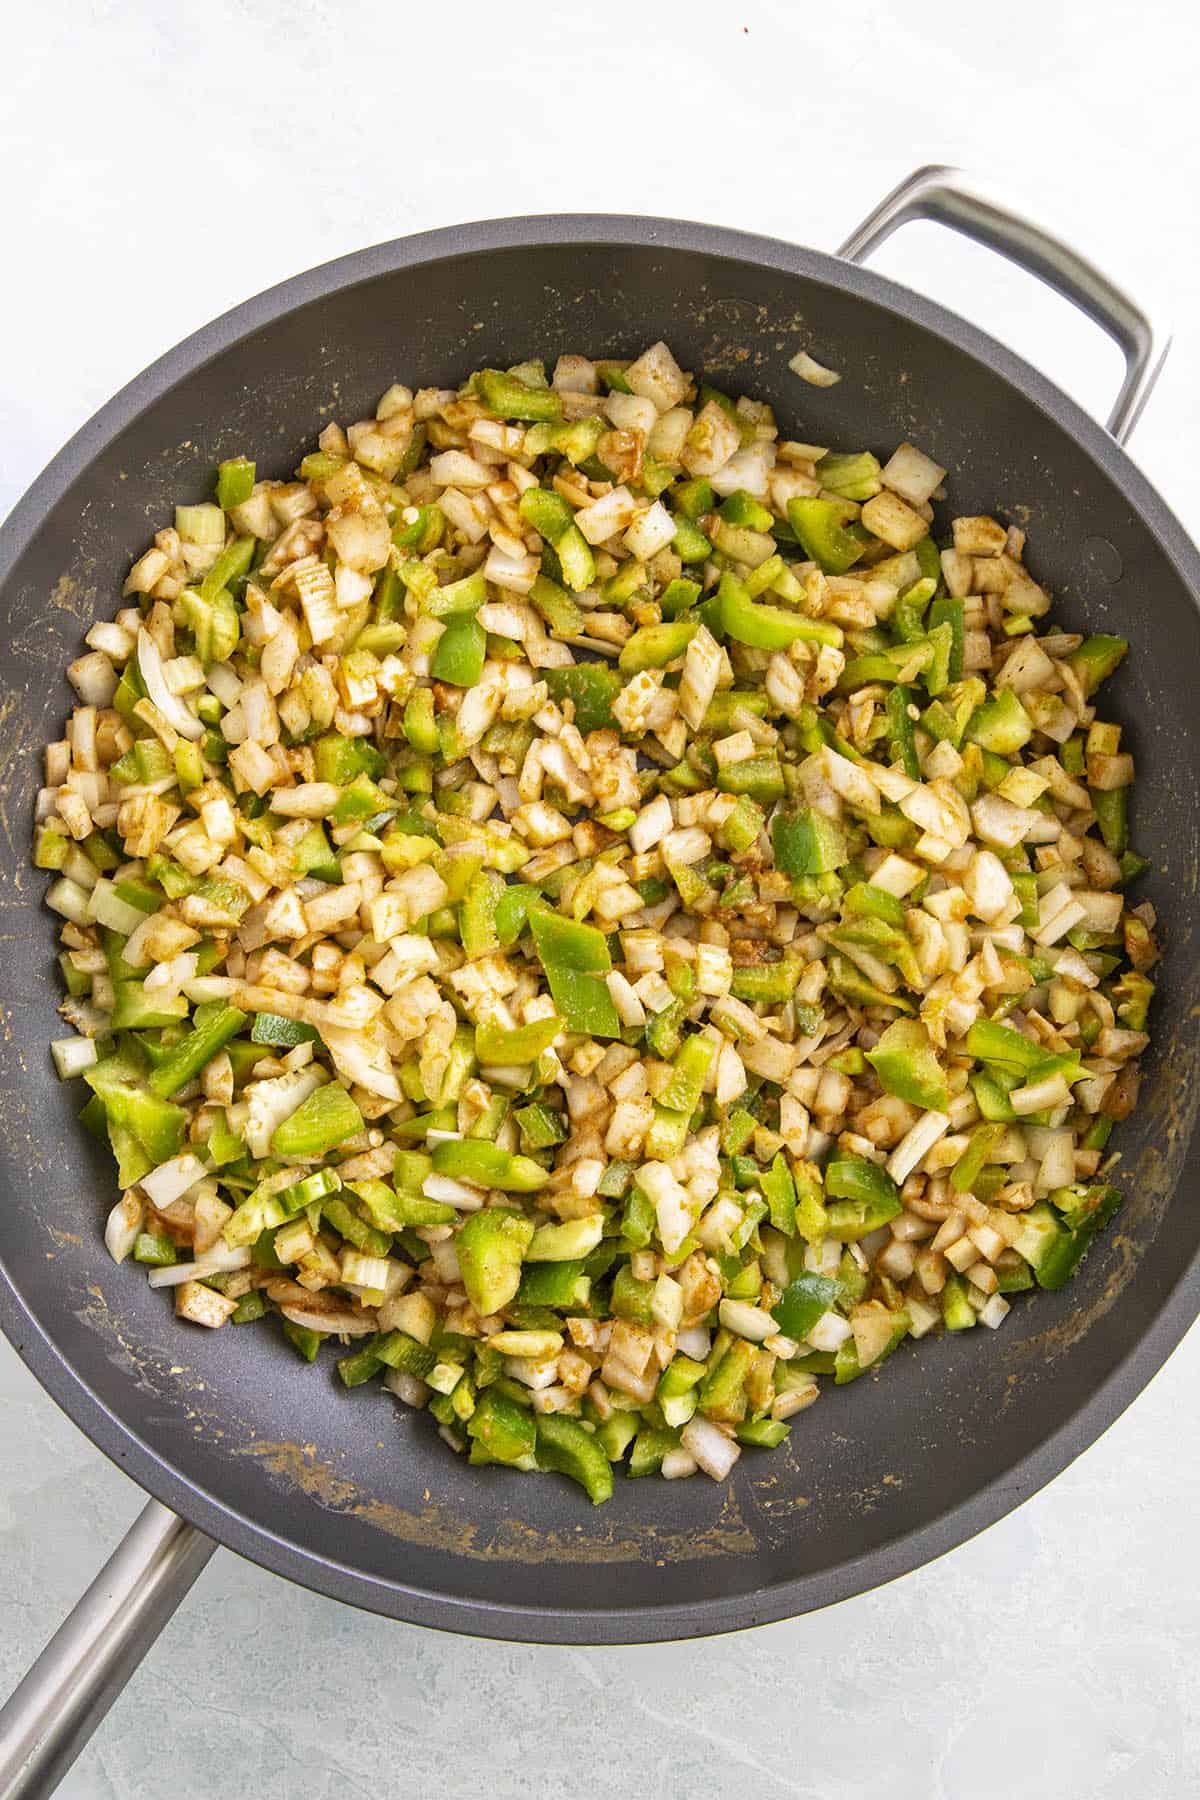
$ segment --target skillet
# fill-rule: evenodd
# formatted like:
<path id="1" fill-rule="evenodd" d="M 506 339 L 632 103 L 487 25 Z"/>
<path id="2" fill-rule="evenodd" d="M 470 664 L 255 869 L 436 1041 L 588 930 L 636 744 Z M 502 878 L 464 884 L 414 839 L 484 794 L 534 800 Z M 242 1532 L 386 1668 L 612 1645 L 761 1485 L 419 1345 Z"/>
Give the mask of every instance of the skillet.
<path id="1" fill-rule="evenodd" d="M 0 1798 L 49 1793 L 218 1542 L 317 1591 L 401 1620 L 479 1635 L 562 1643 L 630 1643 L 728 1631 L 828 1605 L 928 1562 L 1008 1512 L 1094 1441 L 1153 1375 L 1200 1310 L 1200 1214 L 1187 1204 L 1198 1166 L 1195 924 L 1200 815 L 1192 793 L 1200 746 L 1200 556 L 1121 447 L 1156 379 L 1167 341 L 1135 303 L 1085 259 L 968 186 L 956 172 L 934 167 L 904 181 L 834 256 L 700 224 L 606 216 L 526 218 L 459 226 L 375 247 L 295 278 L 206 327 L 138 377 L 65 446 L 0 532 L 1 795 L 0 1084 L 0 1325 L 39 1380 L 89 1437 L 153 1496 L 133 1530 L 0 1715 Z M 178 501 L 206 497 L 217 460 L 246 450 L 266 473 L 289 474 L 321 417 L 358 418 L 393 379 L 457 382 L 475 367 L 568 349 L 630 355 L 662 336 L 682 362 L 773 403 L 790 436 L 886 451 L 908 436 L 947 463 L 954 512 L 999 512 L 1030 529 L 1036 574 L 1057 594 L 1062 625 L 1130 635 L 1135 649 L 1114 680 L 1113 707 L 1138 762 L 1136 844 L 1158 871 L 1148 882 L 1167 948 L 1141 1107 L 1119 1134 L 1124 1208 L 1068 1289 L 1016 1305 L 1000 1333 L 959 1333 L 815 1408 L 777 1454 L 741 1458 L 731 1485 L 618 1481 L 613 1503 L 593 1512 L 567 1483 L 471 1469 L 439 1443 L 427 1418 L 345 1398 L 324 1361 L 306 1374 L 283 1341 L 264 1334 L 185 1332 L 164 1299 L 108 1260 L 99 1228 L 113 1192 L 111 1163 L 76 1125 L 77 1093 L 52 1081 L 45 1047 L 56 1026 L 55 935 L 26 846 L 41 751 L 71 703 L 62 672 L 91 619 L 111 615 L 129 559 Z M 1126 377 L 1105 430 L 1038 372 L 962 319 L 860 265 L 893 229 L 929 217 L 994 248 L 1077 302 L 1125 351 Z M 845 374 L 834 389 L 804 387 L 787 368 L 800 347 Z"/>

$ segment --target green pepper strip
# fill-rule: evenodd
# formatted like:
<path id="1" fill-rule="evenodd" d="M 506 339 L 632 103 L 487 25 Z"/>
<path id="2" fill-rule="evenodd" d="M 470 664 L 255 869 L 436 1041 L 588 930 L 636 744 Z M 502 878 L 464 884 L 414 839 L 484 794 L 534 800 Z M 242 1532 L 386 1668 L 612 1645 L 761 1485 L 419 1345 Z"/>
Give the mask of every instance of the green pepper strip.
<path id="1" fill-rule="evenodd" d="M 221 592 L 249 570 L 255 554 L 257 540 L 251 536 L 242 536 L 231 540 L 221 551 L 205 575 L 198 590 L 200 599 L 205 602 L 213 602 Z"/>
<path id="2" fill-rule="evenodd" d="M 520 1284 L 522 1259 L 533 1237 L 533 1221 L 508 1208 L 490 1207 L 467 1216 L 454 1240 L 465 1289 L 472 1306 L 482 1318 L 498 1312 L 515 1298 Z"/>
<path id="3" fill-rule="evenodd" d="M 510 1029 L 488 1024 L 477 1025 L 475 1032 L 475 1047 L 477 1059 L 481 1064 L 500 1065 L 521 1065 L 533 1062 L 562 1031 L 562 1020 L 555 1015 Z"/>
<path id="4" fill-rule="evenodd" d="M 915 705 L 912 688 L 899 684 L 889 692 L 886 703 L 889 752 L 892 761 L 900 763 L 904 772 L 910 779 L 920 780 L 921 771 L 915 743 L 914 724 L 909 708 Z"/>
<path id="5" fill-rule="evenodd" d="M 635 674 L 647 669 L 664 667 L 683 654 L 687 646 L 700 627 L 697 619 L 679 618 L 643 628 L 634 632 L 621 649 L 617 665 L 622 673 Z"/>
<path id="6" fill-rule="evenodd" d="M 203 1026 L 192 1031 L 149 1075 L 148 1084 L 153 1092 L 161 1098 L 168 1098 L 195 1078 L 205 1066 L 239 1030 L 248 1016 L 233 1006 L 224 1007 Z"/>
<path id="7" fill-rule="evenodd" d="M 825 574 L 844 574 L 862 555 L 864 544 L 842 525 L 846 509 L 838 502 L 812 497 L 796 497 L 787 502 L 787 517 L 806 555 L 817 562 Z"/>
<path id="8" fill-rule="evenodd" d="M 521 1193 L 536 1191 L 549 1180 L 548 1172 L 530 1158 L 504 1150 L 496 1144 L 480 1139 L 440 1141 L 433 1149 L 433 1168 L 438 1174 L 470 1181 L 486 1187 Z"/>
<path id="9" fill-rule="evenodd" d="M 563 404 L 560 396 L 551 388 L 530 386 L 515 376 L 493 369 L 480 370 L 475 379 L 476 390 L 490 411 L 507 420 L 534 423 L 557 420 L 562 416 Z"/>
<path id="10" fill-rule="evenodd" d="M 330 1082 L 312 1092 L 294 1113 L 277 1127 L 271 1141 L 271 1150 L 275 1155 L 302 1157 L 320 1155 L 364 1129 L 363 1117 L 346 1089 L 337 1082 Z"/>
<path id="11" fill-rule="evenodd" d="M 1001 1122 L 985 1122 L 977 1125 L 971 1134 L 968 1146 L 951 1171 L 951 1184 L 956 1192 L 966 1193 L 972 1192 L 991 1151 L 1003 1134 L 1004 1126 Z"/>
<path id="12" fill-rule="evenodd" d="M 611 1498 L 613 1487 L 611 1466 L 600 1445 L 582 1424 L 559 1415 L 545 1415 L 536 1421 L 537 1459 L 543 1467 L 565 1474 L 582 1486 L 593 1504 L 600 1504 Z"/>
<path id="13" fill-rule="evenodd" d="M 752 601 L 742 583 L 729 573 L 722 577 L 717 597 L 720 610 L 720 625 L 726 636 L 753 648 L 772 651 L 785 649 L 797 641 L 814 642 L 837 648 L 843 641 L 843 633 L 838 626 Z"/>

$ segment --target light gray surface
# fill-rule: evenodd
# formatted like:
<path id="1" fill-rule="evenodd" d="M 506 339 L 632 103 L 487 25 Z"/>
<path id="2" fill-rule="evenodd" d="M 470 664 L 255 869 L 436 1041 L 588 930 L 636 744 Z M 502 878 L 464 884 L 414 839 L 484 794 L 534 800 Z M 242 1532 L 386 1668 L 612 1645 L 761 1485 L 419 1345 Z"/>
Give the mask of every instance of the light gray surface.
<path id="1" fill-rule="evenodd" d="M 303 0 L 187 7 L 47 1 L 7 21 L 0 109 L 8 278 L 0 288 L 0 510 L 7 507 L 71 430 L 148 360 L 216 312 L 297 269 L 398 233 L 480 215 L 590 208 L 696 216 L 830 246 L 912 165 L 942 159 L 972 166 L 1138 287 L 1163 294 L 1181 337 L 1133 450 L 1193 529 L 1192 423 L 1200 364 L 1200 261 L 1189 210 L 1200 176 L 1193 104 L 1200 26 L 1176 7 L 1096 2 L 1087 10 L 1017 0 L 1006 8 L 865 4 L 850 17 L 776 3 L 568 6 L 515 35 L 514 12 L 469 0 L 453 14 L 367 0 L 341 10 Z M 943 1563 L 827 1614 L 732 1639 L 642 1650 L 570 1651 L 480 1643 L 384 1624 L 306 1595 L 221 1553 L 60 1792 L 70 1800 L 200 1800 L 236 1790 L 270 1800 L 368 1794 L 535 1796 L 557 1791 L 841 1800 L 1181 1797 L 1195 1790 L 1200 1714 L 1193 1676 L 1200 1634 L 1199 1555 L 1190 1525 L 1200 1459 L 1193 1425 L 1200 1342 L 1195 1332 L 1136 1407 L 1048 1492 Z M 0 1344 L 0 1689 L 6 1692 L 137 1512 L 140 1494 L 60 1416 Z M 1117 355 L 1059 302 L 927 225 L 887 245 L 877 265 L 971 314 L 1102 412 L 1116 389 Z"/>

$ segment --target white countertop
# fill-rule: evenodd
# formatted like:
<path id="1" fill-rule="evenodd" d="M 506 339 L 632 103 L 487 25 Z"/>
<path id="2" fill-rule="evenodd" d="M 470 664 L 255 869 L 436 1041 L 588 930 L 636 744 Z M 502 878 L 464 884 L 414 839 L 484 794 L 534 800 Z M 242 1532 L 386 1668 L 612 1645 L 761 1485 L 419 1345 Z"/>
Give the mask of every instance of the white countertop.
<path id="1" fill-rule="evenodd" d="M 6 280 L 0 285 L 0 514 L 83 419 L 158 353 L 226 307 L 297 270 L 387 237 L 472 217 L 587 209 L 698 217 L 830 248 L 912 165 L 961 162 L 1090 251 L 1140 294 L 1164 295 L 1181 337 L 1134 442 L 1135 455 L 1194 532 L 1200 523 L 1188 449 L 1200 363 L 1200 259 L 1192 217 L 1200 170 L 1194 101 L 1200 23 L 1178 6 L 1013 4 L 815 11 L 783 0 L 555 8 L 541 20 L 470 0 L 454 14 L 365 0 L 341 9 L 302 0 L 209 0 L 201 7 L 44 0 L 7 20 L 0 145 L 5 181 Z M 1200 1634 L 1200 1552 L 1190 1528 L 1200 1459 L 1192 1423 L 1200 1344 L 1195 1332 L 1129 1413 L 1050 1489 L 967 1547 L 899 1583 L 825 1613 L 732 1638 L 653 1648 L 579 1651 L 484 1643 L 392 1625 L 311 1596 L 220 1552 L 59 1791 L 70 1800 L 204 1800 L 237 1790 L 267 1800 L 363 1795 L 637 1793 L 646 1800 L 791 1795 L 808 1800 L 1109 1800 L 1192 1795 L 1200 1743 L 1194 1668 Z M 0 1694 L 8 1690 L 138 1511 L 142 1496 L 59 1413 L 0 1342 Z M 1102 413 L 1117 385 L 1117 353 L 1063 304 L 978 252 L 922 225 L 888 245 L 877 266 L 969 314 Z"/>

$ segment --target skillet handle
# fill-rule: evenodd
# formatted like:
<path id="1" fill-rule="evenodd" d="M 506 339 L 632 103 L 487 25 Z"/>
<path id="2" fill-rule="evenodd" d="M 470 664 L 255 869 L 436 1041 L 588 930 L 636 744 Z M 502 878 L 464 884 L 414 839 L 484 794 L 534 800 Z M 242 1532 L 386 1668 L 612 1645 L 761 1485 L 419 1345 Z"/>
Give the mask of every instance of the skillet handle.
<path id="1" fill-rule="evenodd" d="M 1126 374 L 1106 426 L 1118 443 L 1127 441 L 1157 380 L 1171 343 L 1171 334 L 1095 264 L 1049 232 L 972 186 L 962 171 L 949 166 L 931 165 L 918 169 L 895 188 L 839 247 L 839 256 L 861 264 L 899 227 L 919 218 L 937 222 L 994 251 L 1034 275 L 1082 310 L 1116 342 L 1126 358 Z"/>
<path id="2" fill-rule="evenodd" d="M 211 1540 L 152 1499 L 0 1711 L 0 1800 L 40 1800 L 52 1793 L 206 1564 L 215 1547 Z"/>

